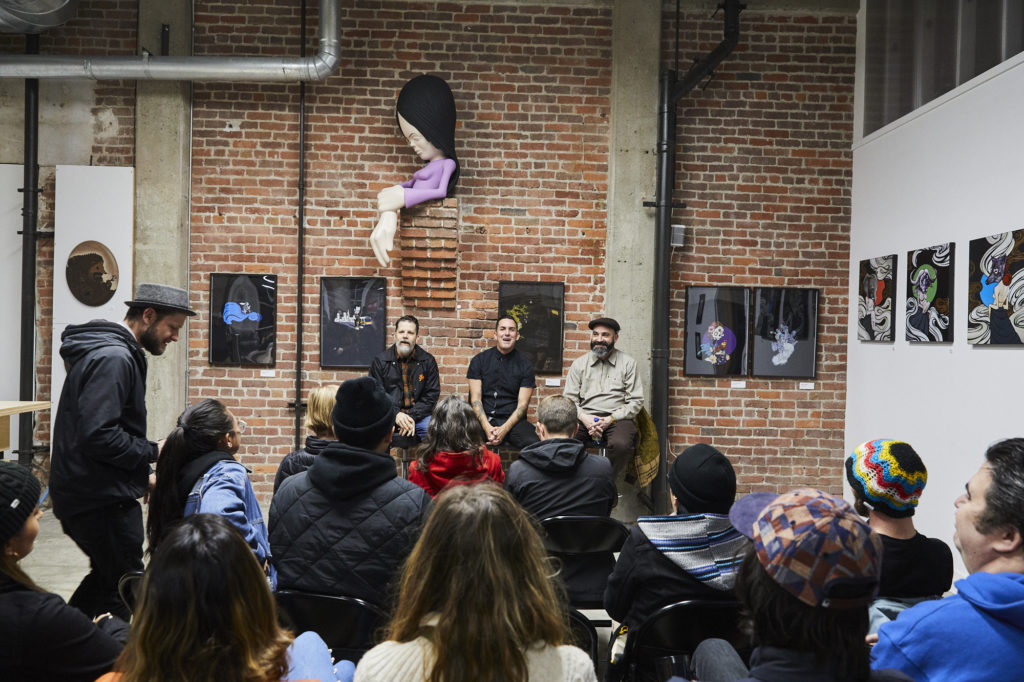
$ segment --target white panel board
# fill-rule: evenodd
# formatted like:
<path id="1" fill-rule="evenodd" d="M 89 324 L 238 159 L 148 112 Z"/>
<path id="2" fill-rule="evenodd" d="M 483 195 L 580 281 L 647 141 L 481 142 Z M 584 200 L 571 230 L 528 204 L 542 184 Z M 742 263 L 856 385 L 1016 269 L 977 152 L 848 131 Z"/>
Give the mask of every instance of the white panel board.
<path id="1" fill-rule="evenodd" d="M 124 302 L 131 299 L 133 288 L 134 168 L 59 165 L 56 169 L 53 305 L 53 325 L 51 399 L 54 406 L 53 419 L 57 418 L 56 408 L 65 376 L 63 361 L 59 354 L 61 334 L 69 324 L 79 324 L 93 319 L 122 320 L 126 311 Z M 100 242 L 110 250 L 118 264 L 119 281 L 117 290 L 108 302 L 98 307 L 87 306 L 73 296 L 67 284 L 65 269 L 69 255 L 76 245 L 89 240 Z"/>
<path id="2" fill-rule="evenodd" d="M 5 322 L 0 327 L 0 356 L 6 360 L 0 364 L 0 400 L 19 400 L 21 287 L 22 255 L 22 236 L 18 234 L 22 227 L 22 195 L 18 190 L 23 184 L 23 165 L 0 164 L 0 291 L 6 292 L 0 297 L 0 318 Z M 16 418 L 11 421 L 10 441 L 12 449 L 17 448 L 19 428 Z"/>

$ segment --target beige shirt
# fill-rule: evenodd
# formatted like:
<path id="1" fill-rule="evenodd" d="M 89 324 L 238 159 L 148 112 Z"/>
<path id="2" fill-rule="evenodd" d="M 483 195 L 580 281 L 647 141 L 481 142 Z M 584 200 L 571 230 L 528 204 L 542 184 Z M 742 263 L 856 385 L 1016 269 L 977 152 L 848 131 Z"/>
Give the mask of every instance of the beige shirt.
<path id="1" fill-rule="evenodd" d="M 591 351 L 576 359 L 570 367 L 566 381 L 564 395 L 577 405 L 579 415 L 586 413 L 602 417 L 611 415 L 616 421 L 635 418 L 642 408 L 644 402 L 641 382 L 637 372 L 636 362 L 633 358 L 618 350 L 614 350 L 605 360 L 600 359 Z"/>

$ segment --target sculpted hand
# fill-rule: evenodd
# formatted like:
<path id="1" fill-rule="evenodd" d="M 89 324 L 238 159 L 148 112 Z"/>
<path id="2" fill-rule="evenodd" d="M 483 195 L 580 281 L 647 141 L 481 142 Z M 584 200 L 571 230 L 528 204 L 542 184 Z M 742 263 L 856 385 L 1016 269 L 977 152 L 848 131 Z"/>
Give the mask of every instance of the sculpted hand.
<path id="1" fill-rule="evenodd" d="M 404 207 L 405 203 L 404 189 L 400 184 L 385 188 L 377 196 L 379 212 L 393 211 L 397 211 Z"/>
<path id="2" fill-rule="evenodd" d="M 407 414 L 399 412 L 396 416 L 395 425 L 400 435 L 407 437 L 412 437 L 415 432 L 415 421 Z"/>
<path id="3" fill-rule="evenodd" d="M 382 267 L 387 267 L 390 263 L 388 252 L 394 248 L 394 238 L 397 231 L 398 221 L 398 214 L 392 210 L 382 213 L 378 222 L 370 237 L 370 244 L 378 261 Z"/>

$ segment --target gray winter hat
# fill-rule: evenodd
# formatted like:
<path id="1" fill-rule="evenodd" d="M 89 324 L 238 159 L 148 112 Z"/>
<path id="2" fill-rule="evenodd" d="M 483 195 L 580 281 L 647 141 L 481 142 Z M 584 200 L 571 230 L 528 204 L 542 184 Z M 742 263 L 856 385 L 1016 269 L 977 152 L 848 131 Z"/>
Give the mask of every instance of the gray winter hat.
<path id="1" fill-rule="evenodd" d="M 155 283 L 140 283 L 136 290 L 135 299 L 124 303 L 130 307 L 154 308 L 159 311 L 169 311 L 180 312 L 190 316 L 197 315 L 196 311 L 189 308 L 188 293 L 184 289 Z"/>

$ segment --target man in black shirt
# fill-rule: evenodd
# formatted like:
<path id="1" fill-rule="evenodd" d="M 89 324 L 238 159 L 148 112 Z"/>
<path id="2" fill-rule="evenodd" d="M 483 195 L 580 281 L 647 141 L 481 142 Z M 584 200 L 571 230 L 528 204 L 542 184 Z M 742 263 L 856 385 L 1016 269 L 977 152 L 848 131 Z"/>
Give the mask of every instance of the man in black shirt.
<path id="1" fill-rule="evenodd" d="M 509 317 L 502 317 L 497 320 L 494 336 L 496 342 L 495 346 L 472 357 L 467 374 L 469 384 L 471 404 L 487 435 L 489 445 L 498 446 L 506 442 L 516 448 L 522 448 L 540 441 L 534 428 L 526 419 L 529 403 L 536 385 L 534 370 L 529 360 L 514 348 L 519 336 L 518 326 L 515 320 Z"/>
<path id="2" fill-rule="evenodd" d="M 378 381 L 398 409 L 395 424 L 395 434 L 418 440 L 425 438 L 431 415 L 440 395 L 439 373 L 435 357 L 418 345 L 418 319 L 411 315 L 404 315 L 396 322 L 395 343 L 373 359 L 369 374 Z"/>

